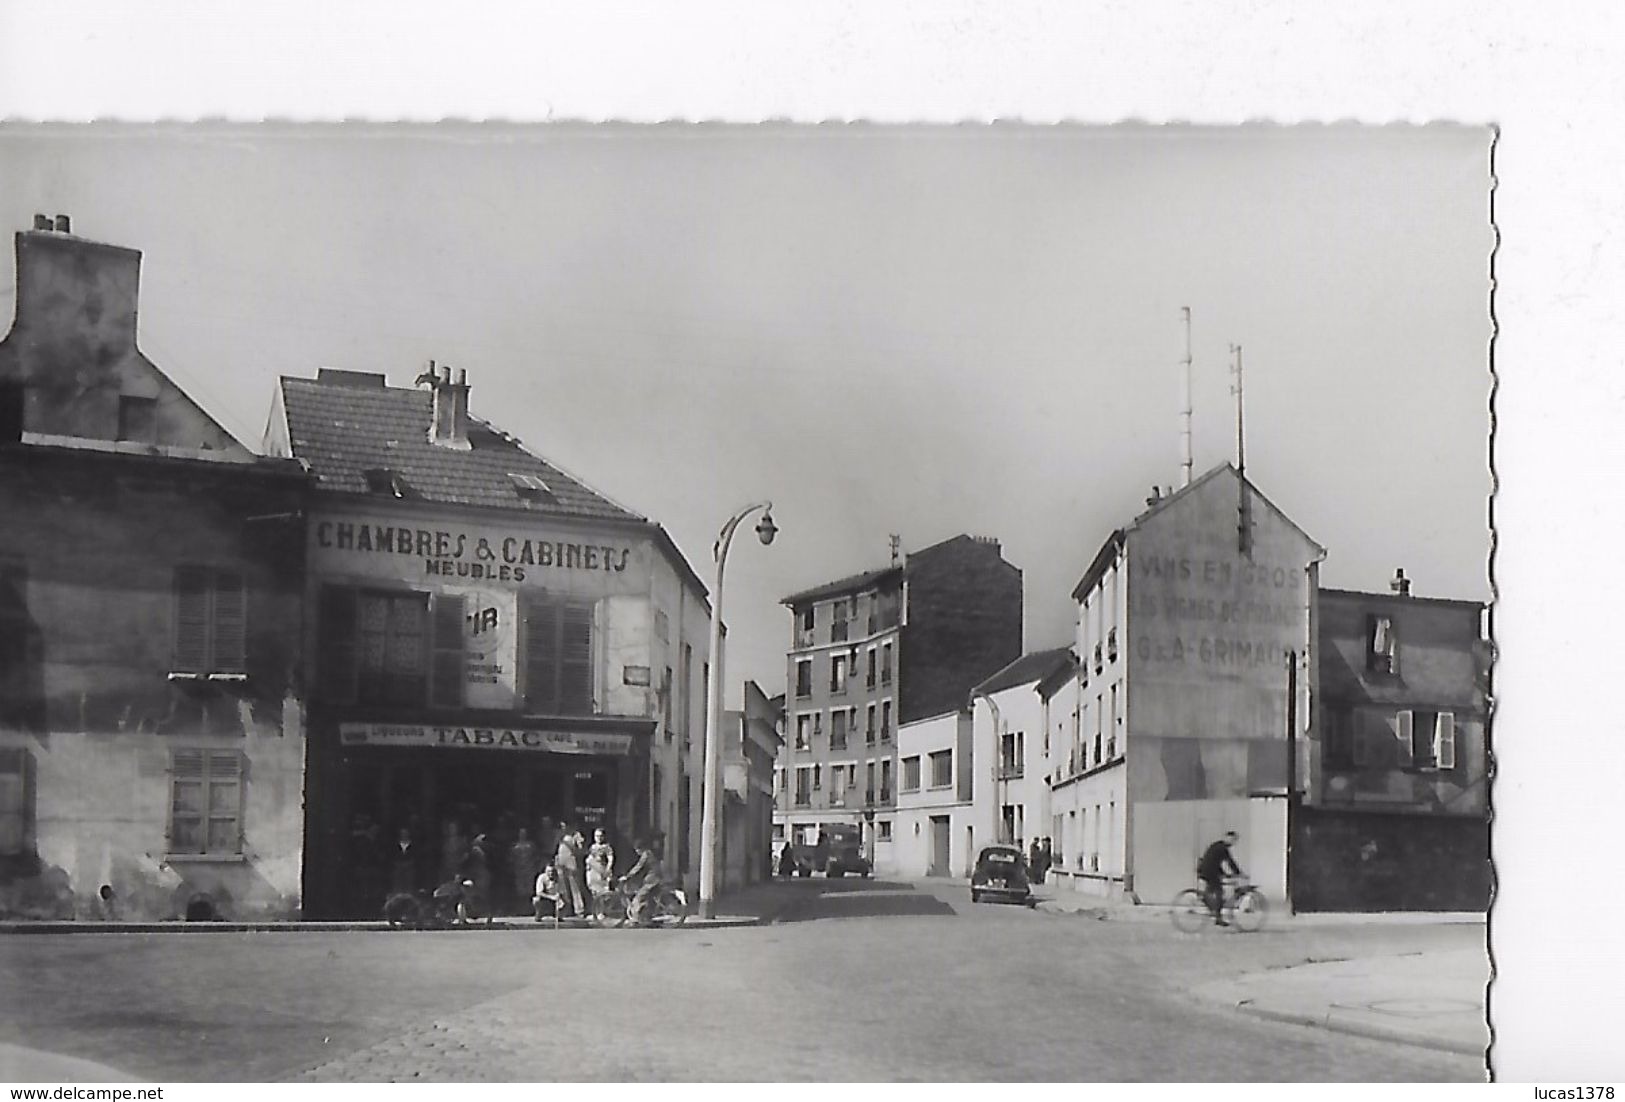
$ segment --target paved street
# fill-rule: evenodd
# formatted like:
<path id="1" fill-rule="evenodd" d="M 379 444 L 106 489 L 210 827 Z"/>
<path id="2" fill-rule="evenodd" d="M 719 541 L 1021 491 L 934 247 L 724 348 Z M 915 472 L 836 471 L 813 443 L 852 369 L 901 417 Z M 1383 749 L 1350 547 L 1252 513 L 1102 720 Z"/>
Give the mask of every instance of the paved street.
<path id="1" fill-rule="evenodd" d="M 813 880 L 790 885 L 794 900 L 776 926 L 674 931 L 542 930 L 0 936 L 0 984 L 6 992 L 0 1040 L 100 1062 L 156 1080 L 553 1080 L 559 1079 L 882 1080 L 1482 1080 L 1478 1059 L 1250 1017 L 1189 994 L 1193 987 L 1242 974 L 1324 960 L 1482 945 L 1483 926 L 1335 924 L 1183 936 L 1163 922 L 1116 922 L 969 902 L 962 883 L 906 884 Z"/>

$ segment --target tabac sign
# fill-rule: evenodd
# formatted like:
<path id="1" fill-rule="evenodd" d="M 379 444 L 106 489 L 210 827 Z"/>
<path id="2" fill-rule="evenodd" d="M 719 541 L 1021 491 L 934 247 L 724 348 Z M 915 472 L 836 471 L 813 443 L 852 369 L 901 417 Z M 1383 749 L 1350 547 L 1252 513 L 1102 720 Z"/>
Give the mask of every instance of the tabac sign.
<path id="1" fill-rule="evenodd" d="M 646 575 L 646 544 L 581 535 L 437 523 L 409 524 L 369 517 L 326 514 L 315 517 L 309 527 L 311 565 L 320 569 L 447 583 L 468 582 L 555 585 L 568 579 L 588 584 L 595 576 L 600 582 Z"/>
<path id="2" fill-rule="evenodd" d="M 341 723 L 340 742 L 346 746 L 387 746 L 407 748 L 494 749 L 586 755 L 630 755 L 634 748 L 631 734 L 545 730 L 524 728 L 372 723 Z"/>

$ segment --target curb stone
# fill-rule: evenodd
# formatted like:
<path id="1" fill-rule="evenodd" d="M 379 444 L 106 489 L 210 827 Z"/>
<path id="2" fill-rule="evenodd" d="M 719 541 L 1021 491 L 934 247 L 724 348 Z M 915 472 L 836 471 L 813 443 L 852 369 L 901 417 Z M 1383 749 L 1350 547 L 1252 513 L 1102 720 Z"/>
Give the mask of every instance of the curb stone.
<path id="1" fill-rule="evenodd" d="M 1324 1014 L 1315 1014 L 1275 1010 L 1255 1005 L 1251 1000 L 1245 999 L 1232 1004 L 1237 1011 L 1260 1019 L 1317 1028 L 1438 1051 L 1481 1058 L 1487 1049 L 1485 1045 L 1460 1044 L 1447 1039 L 1406 1033 L 1397 1029 L 1387 1029 L 1338 1017 L 1330 1007 Z"/>

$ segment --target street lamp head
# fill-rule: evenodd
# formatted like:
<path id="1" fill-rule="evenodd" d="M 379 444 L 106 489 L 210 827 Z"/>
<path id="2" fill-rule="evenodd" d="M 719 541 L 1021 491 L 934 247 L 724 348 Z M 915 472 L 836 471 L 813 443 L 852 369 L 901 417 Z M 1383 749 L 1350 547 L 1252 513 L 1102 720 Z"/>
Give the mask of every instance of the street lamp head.
<path id="1" fill-rule="evenodd" d="M 769 512 L 766 512 L 755 528 L 761 543 L 765 546 L 772 543 L 778 530 Z"/>

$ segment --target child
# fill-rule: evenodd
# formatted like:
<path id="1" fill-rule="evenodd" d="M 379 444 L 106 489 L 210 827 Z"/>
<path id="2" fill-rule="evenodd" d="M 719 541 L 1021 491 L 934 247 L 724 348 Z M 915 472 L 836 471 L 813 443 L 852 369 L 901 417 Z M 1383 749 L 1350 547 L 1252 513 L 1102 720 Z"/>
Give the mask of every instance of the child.
<path id="1" fill-rule="evenodd" d="M 560 885 L 557 870 L 554 864 L 548 863 L 536 878 L 533 899 L 535 920 L 540 923 L 544 918 L 554 916 L 558 907 Z"/>

